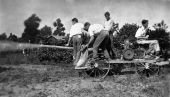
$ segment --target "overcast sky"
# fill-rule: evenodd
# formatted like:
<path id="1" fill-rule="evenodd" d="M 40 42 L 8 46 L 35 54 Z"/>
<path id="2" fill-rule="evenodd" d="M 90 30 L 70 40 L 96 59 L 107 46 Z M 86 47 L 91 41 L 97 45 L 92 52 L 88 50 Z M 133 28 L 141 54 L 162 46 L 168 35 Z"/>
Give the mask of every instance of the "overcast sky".
<path id="1" fill-rule="evenodd" d="M 76 16 L 79 20 L 79 21 L 84 23 L 84 22 L 88 21 L 92 23 L 99 23 L 103 24 L 105 20 L 104 16 L 104 12 L 106 11 L 110 11 L 111 12 L 111 16 L 114 20 L 116 22 L 120 24 L 120 26 L 121 26 L 126 23 L 138 23 L 136 24 L 141 25 L 140 23 L 142 19 L 148 19 L 150 23 L 150 26 L 161 21 L 163 18 L 170 28 L 170 0 L 0 0 L 0 33 L 6 32 L 8 34 L 12 32 L 13 33 L 19 36 L 23 33 L 24 29 L 23 21 L 28 18 L 31 14 L 36 13 L 42 20 L 40 27 L 40 28 L 46 25 L 53 27 L 52 24 L 57 18 L 61 18 L 62 21 L 66 28 L 66 32 L 68 32 L 70 28 L 71 24 L 71 19 Z"/>

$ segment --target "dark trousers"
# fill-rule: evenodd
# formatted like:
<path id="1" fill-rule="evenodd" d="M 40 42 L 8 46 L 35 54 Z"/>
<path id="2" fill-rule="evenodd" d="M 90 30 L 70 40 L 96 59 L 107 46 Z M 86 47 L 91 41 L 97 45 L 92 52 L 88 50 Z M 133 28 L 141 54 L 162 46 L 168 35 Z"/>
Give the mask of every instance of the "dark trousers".
<path id="1" fill-rule="evenodd" d="M 82 40 L 81 35 L 74 35 L 73 38 L 73 52 L 74 60 L 77 59 L 77 54 L 80 50 L 81 48 Z"/>
<path id="2" fill-rule="evenodd" d="M 114 51 L 114 45 L 113 40 L 114 42 L 113 38 L 114 39 L 113 33 L 111 33 L 109 34 L 110 40 L 110 47 L 109 52 L 111 53 L 109 53 L 112 58 L 116 58 L 116 54 L 114 53 L 115 49 Z"/>
<path id="3" fill-rule="evenodd" d="M 104 30 L 102 30 L 99 34 L 94 37 L 96 37 L 95 41 L 93 45 L 93 57 L 95 58 L 99 56 L 97 56 L 99 47 L 100 47 L 104 50 L 107 50 L 110 56 L 112 55 L 110 55 L 111 49 L 111 43 L 108 31 Z"/>

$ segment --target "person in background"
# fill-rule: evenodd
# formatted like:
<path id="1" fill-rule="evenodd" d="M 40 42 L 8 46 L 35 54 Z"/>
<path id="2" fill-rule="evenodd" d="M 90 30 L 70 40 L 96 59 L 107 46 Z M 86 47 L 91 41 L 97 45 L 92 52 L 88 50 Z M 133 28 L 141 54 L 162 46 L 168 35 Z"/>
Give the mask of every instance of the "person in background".
<path id="1" fill-rule="evenodd" d="M 111 53 L 111 58 L 115 58 L 116 56 L 114 52 L 112 51 L 114 51 L 113 48 L 114 48 L 113 43 L 113 38 L 116 37 L 117 33 L 118 32 L 116 28 L 118 28 L 118 25 L 116 24 L 115 23 L 111 17 L 110 18 L 110 13 L 109 12 L 105 12 L 105 14 L 104 15 L 106 20 L 104 24 L 104 30 L 108 31 L 110 37 L 111 45 L 110 43 L 111 47 L 109 53 Z"/>
<path id="2" fill-rule="evenodd" d="M 147 35 L 147 32 L 150 30 L 148 26 L 148 20 L 144 19 L 143 19 L 141 23 L 142 23 L 142 27 L 139 28 L 136 33 L 135 36 L 137 39 L 137 43 L 142 44 L 150 44 L 150 48 L 152 45 L 156 54 L 154 55 L 159 55 L 160 50 L 160 46 L 159 45 L 158 40 L 148 40 L 149 35 Z M 158 57 L 160 56 L 156 56 L 156 59 L 160 58 Z"/>
<path id="3" fill-rule="evenodd" d="M 82 33 L 81 28 L 82 30 L 84 26 L 83 23 L 78 23 L 78 19 L 77 18 L 73 18 L 72 21 L 72 26 L 70 30 L 70 33 L 68 43 L 67 42 L 66 46 L 70 46 L 69 45 L 71 41 L 72 38 L 73 44 L 73 56 L 74 64 L 75 66 L 75 61 L 77 58 L 77 53 L 80 51 L 82 42 Z"/>
<path id="4" fill-rule="evenodd" d="M 88 22 L 87 21 L 84 25 L 84 30 L 88 31 L 89 36 L 90 34 L 90 39 L 88 43 L 86 44 L 85 49 L 87 46 L 88 48 L 90 44 L 93 43 L 93 57 L 94 59 L 98 57 L 98 52 L 99 46 L 102 47 L 103 50 L 107 50 L 106 49 L 108 50 L 108 46 L 106 46 L 110 44 L 108 44 L 109 42 L 108 43 L 109 39 L 109 34 L 105 29 L 104 31 L 104 27 L 100 24 L 92 24 L 92 25 Z"/>

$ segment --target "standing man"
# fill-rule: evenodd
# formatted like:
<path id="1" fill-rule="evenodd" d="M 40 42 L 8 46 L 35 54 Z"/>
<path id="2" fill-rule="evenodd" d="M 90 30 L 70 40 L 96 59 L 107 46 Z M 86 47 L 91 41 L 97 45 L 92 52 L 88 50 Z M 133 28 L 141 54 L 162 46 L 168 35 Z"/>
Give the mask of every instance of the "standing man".
<path id="1" fill-rule="evenodd" d="M 86 47 L 90 47 L 89 46 L 94 40 L 93 47 L 93 58 L 97 58 L 98 57 L 97 53 L 98 55 L 98 50 L 99 46 L 103 48 L 104 50 L 109 48 L 107 48 L 107 47 L 109 39 L 109 34 L 105 29 L 104 31 L 104 27 L 102 25 L 98 24 L 89 25 L 91 24 L 87 22 L 84 24 L 84 28 L 87 32 L 88 30 L 88 32 L 90 36 L 90 40 L 87 44 Z"/>
<path id="2" fill-rule="evenodd" d="M 142 44 L 150 44 L 152 47 L 153 45 L 154 51 L 157 53 L 155 54 L 158 55 L 160 51 L 160 47 L 158 41 L 159 40 L 148 40 L 149 35 L 147 35 L 147 33 L 149 29 L 148 24 L 148 20 L 143 19 L 141 23 L 142 23 L 142 27 L 139 28 L 136 33 L 135 36 L 137 39 L 137 43 Z M 157 56 L 156 59 L 160 58 Z"/>
<path id="3" fill-rule="evenodd" d="M 72 21 L 72 26 L 70 30 L 70 33 L 68 43 L 67 42 L 66 46 L 69 46 L 70 43 L 72 38 L 73 42 L 73 57 L 74 63 L 77 58 L 77 54 L 79 50 L 80 52 L 82 41 L 82 33 L 81 29 L 83 29 L 84 25 L 82 23 L 78 23 L 78 19 L 77 18 L 73 18 Z"/>
<path id="4" fill-rule="evenodd" d="M 104 17 L 105 15 L 106 20 L 104 24 L 104 30 L 108 31 L 110 37 L 111 45 L 111 50 L 110 48 L 111 52 L 108 52 L 112 54 L 112 58 L 116 56 L 115 55 L 113 51 L 114 51 L 113 48 L 114 48 L 113 43 L 113 39 L 115 35 L 116 37 L 117 32 L 118 32 L 116 28 L 116 26 L 117 26 L 114 22 L 110 17 L 110 13 L 109 12 L 105 12 Z"/>

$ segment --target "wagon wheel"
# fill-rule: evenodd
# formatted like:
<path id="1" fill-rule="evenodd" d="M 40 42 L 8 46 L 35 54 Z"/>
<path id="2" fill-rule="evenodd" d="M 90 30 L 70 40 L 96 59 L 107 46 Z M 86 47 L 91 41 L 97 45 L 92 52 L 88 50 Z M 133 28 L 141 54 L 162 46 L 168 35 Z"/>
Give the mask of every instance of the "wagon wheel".
<path id="1" fill-rule="evenodd" d="M 91 67 L 86 70 L 86 74 L 90 76 L 91 77 L 93 77 L 95 79 L 101 79 L 106 77 L 109 72 L 110 68 L 110 64 L 108 60 L 109 59 L 103 58 L 105 57 L 101 58 L 101 57 L 94 59 L 93 60 L 92 55 L 89 55 L 88 61 L 87 64 Z"/>
<path id="2" fill-rule="evenodd" d="M 160 67 L 159 66 L 154 64 L 155 63 L 137 63 L 136 66 L 136 70 L 137 74 L 141 75 L 139 76 L 144 76 L 149 77 L 154 75 L 158 75 L 160 70 Z"/>

